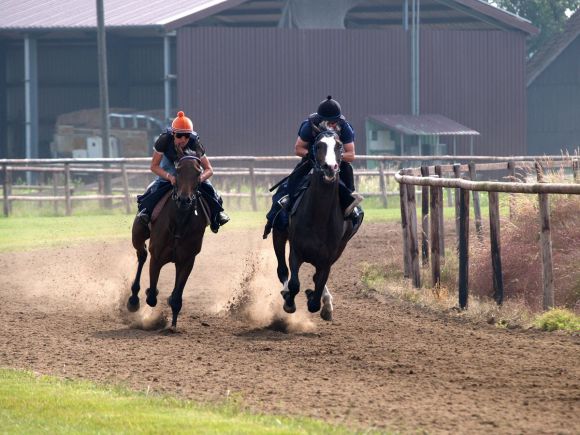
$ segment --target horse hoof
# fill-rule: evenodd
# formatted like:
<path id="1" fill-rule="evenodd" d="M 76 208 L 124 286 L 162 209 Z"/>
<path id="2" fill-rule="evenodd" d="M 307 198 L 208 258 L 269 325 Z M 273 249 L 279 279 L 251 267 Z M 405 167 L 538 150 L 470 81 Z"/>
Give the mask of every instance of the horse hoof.
<path id="1" fill-rule="evenodd" d="M 173 326 L 172 324 L 172 326 L 165 328 L 160 331 L 161 334 L 168 335 L 177 333 L 177 331 L 176 326 Z"/>
<path id="2" fill-rule="evenodd" d="M 295 312 L 296 310 L 296 306 L 295 304 L 289 305 L 288 303 L 284 303 L 283 308 L 286 313 L 291 314 Z"/>
<path id="3" fill-rule="evenodd" d="M 332 321 L 333 319 L 333 311 L 327 307 L 325 306 L 324 305 L 320 313 L 321 318 L 326 321 Z"/>
<path id="4" fill-rule="evenodd" d="M 307 305 L 309 312 L 314 313 L 319 311 L 321 307 L 321 305 L 320 301 L 316 301 L 313 299 L 309 299 Z"/>
<path id="5" fill-rule="evenodd" d="M 282 289 L 281 294 L 284 300 L 284 303 L 283 308 L 285 312 L 291 314 L 295 312 L 296 310 L 296 306 L 293 300 L 290 302 L 288 301 L 289 295 L 289 291 L 287 290 L 283 290 Z"/>
<path id="6" fill-rule="evenodd" d="M 147 295 L 146 301 L 149 306 L 151 307 L 155 307 L 157 304 L 157 300 L 158 290 L 155 289 L 155 291 L 151 291 L 151 289 L 147 289 L 146 293 Z"/>
<path id="7" fill-rule="evenodd" d="M 127 303 L 127 307 L 128 311 L 133 312 L 134 312 L 138 311 L 140 307 L 139 298 L 138 296 L 130 296 Z"/>

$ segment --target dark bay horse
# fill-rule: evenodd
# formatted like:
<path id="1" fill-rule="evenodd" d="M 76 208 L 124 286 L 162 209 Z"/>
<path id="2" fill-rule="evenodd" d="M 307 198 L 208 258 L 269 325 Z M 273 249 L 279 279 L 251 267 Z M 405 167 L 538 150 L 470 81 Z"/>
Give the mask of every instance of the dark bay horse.
<path id="1" fill-rule="evenodd" d="M 284 231 L 274 228 L 273 235 L 273 242 L 278 264 L 277 270 L 278 278 L 285 288 L 281 291 L 284 301 L 284 309 L 288 314 L 296 311 L 294 299 L 300 289 L 299 270 L 304 261 L 311 264 L 317 269 L 313 277 L 314 290 L 306 290 L 308 310 L 314 313 L 322 309 L 320 315 L 325 320 L 332 321 L 332 296 L 326 285 L 332 266 L 341 255 L 349 239 L 354 235 L 352 220 L 345 220 L 339 199 L 339 169 L 342 157 L 343 145 L 334 131 L 326 129 L 318 135 L 313 146 L 314 168 L 310 178 L 310 183 L 295 211 L 290 217 L 288 230 Z M 288 240 L 290 248 L 289 256 L 290 278 L 288 282 L 289 271 L 286 264 L 285 249 Z"/>
<path id="2" fill-rule="evenodd" d="M 199 199 L 198 187 L 202 169 L 200 161 L 197 157 L 186 156 L 178 161 L 176 180 L 171 199 L 166 202 L 156 220 L 152 222 L 150 230 L 136 218 L 133 224 L 132 233 L 132 243 L 137 252 L 138 267 L 135 279 L 131 287 L 132 294 L 127 303 L 128 310 L 134 312 L 139 309 L 140 274 L 147 257 L 147 251 L 145 242 L 150 235 L 149 251 L 151 255 L 150 264 L 150 286 L 146 291 L 146 303 L 152 307 L 156 306 L 158 292 L 157 285 L 160 272 L 162 267 L 169 262 L 175 263 L 176 273 L 174 289 L 168 299 L 168 303 L 172 310 L 172 324 L 169 330 L 175 332 L 177 319 L 182 306 L 182 294 L 188 278 L 193 268 L 196 256 L 201 250 L 207 219 Z"/>

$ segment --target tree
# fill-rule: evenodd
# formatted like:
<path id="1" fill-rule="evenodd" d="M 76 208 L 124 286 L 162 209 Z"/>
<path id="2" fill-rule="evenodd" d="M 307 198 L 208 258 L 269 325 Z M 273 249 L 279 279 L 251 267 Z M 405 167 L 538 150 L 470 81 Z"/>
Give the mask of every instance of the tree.
<path id="1" fill-rule="evenodd" d="M 488 2 L 498 6 L 508 11 L 516 14 L 531 21 L 531 23 L 540 29 L 540 33 L 529 40 L 527 51 L 530 58 L 552 37 L 563 31 L 568 18 L 566 11 L 576 11 L 580 6 L 580 0 L 488 0 Z"/>

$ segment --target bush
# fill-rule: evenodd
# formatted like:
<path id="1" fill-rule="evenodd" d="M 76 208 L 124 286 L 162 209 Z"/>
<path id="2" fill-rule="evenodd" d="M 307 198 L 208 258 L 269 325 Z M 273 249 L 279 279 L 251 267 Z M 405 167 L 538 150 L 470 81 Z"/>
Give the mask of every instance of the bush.
<path id="1" fill-rule="evenodd" d="M 571 311 L 564 309 L 552 309 L 537 317 L 533 325 L 538 328 L 546 331 L 565 330 L 575 332 L 580 332 L 580 316 L 576 315 Z"/>

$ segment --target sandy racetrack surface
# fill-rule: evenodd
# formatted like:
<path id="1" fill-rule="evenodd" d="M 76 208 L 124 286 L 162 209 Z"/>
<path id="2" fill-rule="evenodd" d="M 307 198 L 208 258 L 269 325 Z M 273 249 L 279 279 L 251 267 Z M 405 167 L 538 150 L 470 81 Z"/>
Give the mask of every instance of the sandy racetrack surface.
<path id="1" fill-rule="evenodd" d="M 144 292 L 149 280 L 146 272 L 142 281 L 141 310 L 130 316 L 124 307 L 137 261 L 129 242 L 103 242 L 0 255 L 0 296 L 2 300 L 0 331 L 0 366 L 22 368 L 46 374 L 108 382 L 203 401 L 221 401 L 234 396 L 254 411 L 311 416 L 361 429 L 371 427 L 409 432 L 448 433 L 580 433 L 580 337 L 519 330 L 502 330 L 489 325 L 476 325 L 451 315 L 433 313 L 392 299 L 364 296 L 360 282 L 360 262 L 376 260 L 399 250 L 399 231 L 395 224 L 369 224 L 357 235 L 332 271 L 328 286 L 334 295 L 335 319 L 331 324 L 307 312 L 303 292 L 296 298 L 298 309 L 294 315 L 283 314 L 270 239 L 262 242 L 259 231 L 226 230 L 216 235 L 206 233 L 205 243 L 184 293 L 184 304 L 178 323 L 179 334 L 166 335 L 152 329 L 163 315 L 171 313 L 164 302 L 172 289 L 174 270 L 171 264 L 162 271 L 158 308 L 145 307 Z M 311 269 L 303 268 L 302 290 L 311 287 Z"/>

